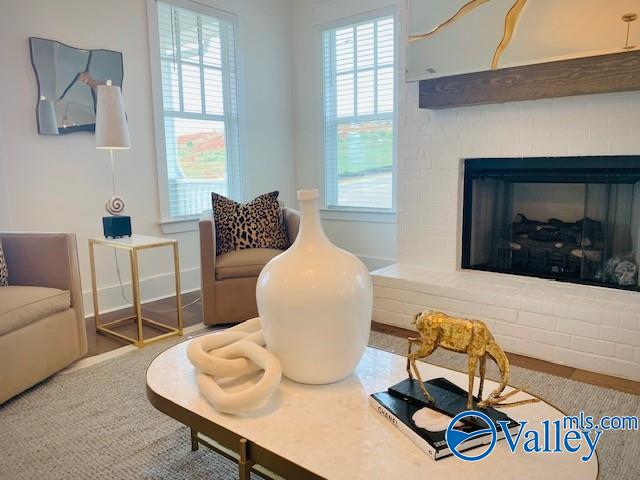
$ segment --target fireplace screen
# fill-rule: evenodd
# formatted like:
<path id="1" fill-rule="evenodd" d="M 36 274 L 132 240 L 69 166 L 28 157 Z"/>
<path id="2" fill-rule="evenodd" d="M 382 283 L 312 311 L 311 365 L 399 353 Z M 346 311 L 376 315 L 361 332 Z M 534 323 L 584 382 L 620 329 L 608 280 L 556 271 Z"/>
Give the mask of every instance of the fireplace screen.
<path id="1" fill-rule="evenodd" d="M 640 290 L 638 270 L 640 263 L 640 157 L 585 157 L 494 159 L 470 159 L 465 161 L 462 268 L 466 268 L 532 276 L 625 289 Z"/>

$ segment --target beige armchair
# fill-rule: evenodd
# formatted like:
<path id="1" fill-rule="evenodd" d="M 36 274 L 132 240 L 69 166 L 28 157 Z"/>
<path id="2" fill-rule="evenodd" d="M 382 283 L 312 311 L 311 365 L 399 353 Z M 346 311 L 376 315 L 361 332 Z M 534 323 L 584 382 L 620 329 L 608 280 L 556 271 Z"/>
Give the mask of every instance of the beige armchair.
<path id="1" fill-rule="evenodd" d="M 267 262 L 282 252 L 282 250 L 264 248 L 237 250 L 216 257 L 215 221 L 212 211 L 205 211 L 199 221 L 201 268 L 201 287 L 203 318 L 205 325 L 241 322 L 257 315 L 256 294 L 256 287 L 258 275 Z M 299 213 L 294 210 L 283 207 L 283 218 L 289 239 L 291 243 L 296 239 L 299 226 Z"/>
<path id="2" fill-rule="evenodd" d="M 9 286 L 0 287 L 0 404 L 70 364 L 87 353 L 87 342 L 75 235 L 59 233 L 0 233 L 9 273 Z"/>

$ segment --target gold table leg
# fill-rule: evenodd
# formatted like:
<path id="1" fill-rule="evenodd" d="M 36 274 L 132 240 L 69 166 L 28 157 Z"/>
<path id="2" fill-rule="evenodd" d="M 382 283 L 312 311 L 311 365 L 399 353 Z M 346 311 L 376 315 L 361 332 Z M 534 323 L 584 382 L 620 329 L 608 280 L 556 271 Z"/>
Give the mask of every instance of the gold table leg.
<path id="1" fill-rule="evenodd" d="M 89 250 L 90 266 L 91 274 L 92 290 L 92 294 L 94 314 L 94 320 L 96 331 L 98 330 L 99 324 L 99 314 L 98 295 L 96 275 L 96 271 L 94 249 L 94 242 L 90 240 L 89 243 Z"/>
<path id="2" fill-rule="evenodd" d="M 139 347 L 143 346 L 143 328 L 141 307 L 140 300 L 139 280 L 138 261 L 137 251 L 133 248 L 130 252 L 130 256 L 132 276 L 132 283 L 133 301 L 137 325 L 137 334 L 138 340 L 134 343 Z"/>
<path id="3" fill-rule="evenodd" d="M 177 242 L 173 244 L 174 267 L 176 298 L 177 320 L 177 326 L 180 336 L 184 335 L 183 334 L 182 304 L 181 293 L 181 285 L 180 272 L 179 255 L 178 244 Z"/>

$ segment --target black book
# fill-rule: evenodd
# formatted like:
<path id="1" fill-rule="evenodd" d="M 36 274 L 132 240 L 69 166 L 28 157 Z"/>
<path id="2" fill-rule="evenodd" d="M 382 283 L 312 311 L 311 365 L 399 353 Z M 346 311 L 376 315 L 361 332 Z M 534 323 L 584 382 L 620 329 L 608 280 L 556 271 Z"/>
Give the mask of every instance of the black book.
<path id="1" fill-rule="evenodd" d="M 443 377 L 430 380 L 425 383 L 430 394 L 436 400 L 435 404 L 428 402 L 419 386 L 419 382 L 414 379 L 406 379 L 399 383 L 388 388 L 388 393 L 396 397 L 401 398 L 418 406 L 430 408 L 453 418 L 460 413 L 469 410 L 467 407 L 467 391 L 454 384 Z M 513 422 L 507 415 L 493 408 L 489 407 L 480 410 L 491 418 L 499 429 L 498 420 L 504 420 Z M 463 422 L 483 428 L 485 426 L 484 422 L 477 422 L 475 417 L 467 417 L 462 420 Z M 478 398 L 474 396 L 473 401 L 474 405 L 478 402 Z M 514 422 L 517 427 L 518 422 Z"/>
<path id="2" fill-rule="evenodd" d="M 459 413 L 467 410 L 466 406 L 467 392 L 444 378 L 437 378 L 424 383 L 436 402 L 433 404 L 428 402 L 419 388 L 417 381 L 407 379 L 389 388 L 387 392 L 383 392 L 372 394 L 369 399 L 370 405 L 418 446 L 422 450 L 435 460 L 451 455 L 445 436 L 446 430 L 436 431 L 431 431 L 418 427 L 413 420 L 414 414 L 423 408 L 429 408 L 444 414 L 452 418 Z M 519 424 L 503 413 L 491 408 L 480 410 L 489 416 L 495 424 L 498 433 L 497 439 L 505 438 L 501 427 L 496 423 L 499 419 L 508 421 L 509 431 L 513 432 L 518 428 Z M 475 422 L 474 417 L 468 417 L 462 420 L 463 426 L 457 428 L 467 433 L 485 429 L 486 425 L 482 422 Z M 491 442 L 491 436 L 487 433 L 466 442 L 462 445 L 459 451 L 467 450 Z"/>

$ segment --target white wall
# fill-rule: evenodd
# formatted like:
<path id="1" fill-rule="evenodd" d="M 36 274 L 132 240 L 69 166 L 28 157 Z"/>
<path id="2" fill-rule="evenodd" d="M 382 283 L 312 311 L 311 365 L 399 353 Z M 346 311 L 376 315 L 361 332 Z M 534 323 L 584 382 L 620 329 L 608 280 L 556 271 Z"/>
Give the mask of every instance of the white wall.
<path id="1" fill-rule="evenodd" d="M 2 134 L 3 130 L 1 122 L 0 125 L 0 231 L 6 230 L 10 230 L 10 214 L 7 177 L 5 171 L 5 156 L 3 152 L 3 136 Z"/>
<path id="2" fill-rule="evenodd" d="M 322 25 L 377 9 L 395 5 L 396 0 L 352 0 L 347 2 L 332 0 L 293 0 L 292 5 L 292 31 L 293 95 L 294 155 L 296 178 L 296 185 L 300 188 L 322 187 L 323 178 L 322 135 L 323 134 L 322 113 L 322 85 L 320 32 Z M 323 224 L 328 235 L 334 243 L 360 256 L 370 268 L 376 268 L 392 262 L 396 255 L 396 231 L 395 218 L 383 223 L 379 221 L 354 221 L 352 216 L 340 219 L 338 215 L 323 215 Z"/>
<path id="3" fill-rule="evenodd" d="M 64 0 L 2 1 L 0 48 L 4 51 L 0 72 L 0 124 L 4 127 L 0 132 L 0 227 L 17 230 L 70 231 L 78 235 L 83 286 L 86 293 L 90 286 L 86 239 L 100 235 L 104 201 L 111 195 L 108 152 L 95 150 L 93 134 L 78 133 L 57 137 L 37 135 L 35 111 L 37 88 L 29 57 L 28 36 L 37 36 L 57 40 L 77 47 L 113 49 L 124 53 L 124 74 L 123 91 L 132 141 L 132 150 L 115 152 L 118 189 L 125 198 L 135 233 L 160 236 L 159 215 L 146 8 L 145 0 Z M 295 198 L 291 143 L 291 67 L 290 0 L 202 0 L 237 15 L 239 20 L 238 42 L 241 46 L 240 59 L 244 65 L 245 78 L 239 81 L 245 107 L 245 129 L 241 131 L 246 177 L 244 192 L 247 198 L 268 190 L 279 189 L 285 202 L 291 204 Z M 143 299 L 171 294 L 171 266 L 169 252 L 147 252 L 142 255 Z M 173 235 L 180 240 L 184 290 L 199 288 L 199 250 L 196 231 Z M 98 266 L 103 308 L 112 308 L 122 304 L 117 283 L 112 252 L 105 250 L 98 252 Z M 129 278 L 126 257 L 121 259 L 125 282 Z M 86 300 L 86 311 L 92 306 Z"/>
<path id="4" fill-rule="evenodd" d="M 0 230 L 8 230 L 10 227 L 10 214 L 7 177 L 5 166 L 5 156 L 4 152 L 5 146 L 4 125 L 0 106 Z M 0 29 L 0 65 L 4 65 L 7 61 L 7 51 L 6 33 L 4 29 Z"/>

